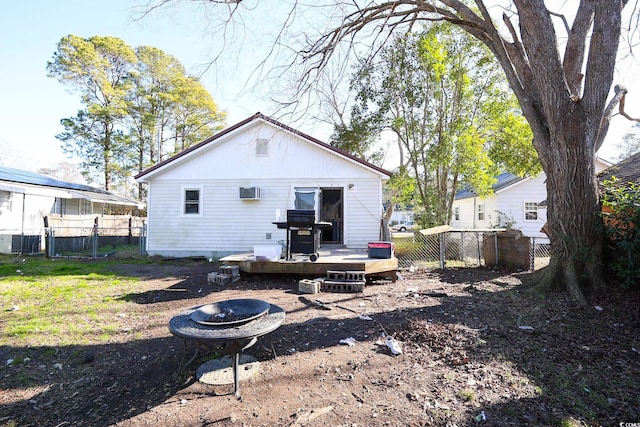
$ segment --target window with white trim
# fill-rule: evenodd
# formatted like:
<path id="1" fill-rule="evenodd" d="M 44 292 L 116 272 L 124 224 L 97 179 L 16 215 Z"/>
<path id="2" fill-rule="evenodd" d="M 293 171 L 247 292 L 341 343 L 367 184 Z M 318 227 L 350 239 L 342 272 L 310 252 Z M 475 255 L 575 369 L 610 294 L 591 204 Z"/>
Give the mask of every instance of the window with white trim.
<path id="1" fill-rule="evenodd" d="M 202 193 L 201 188 L 185 188 L 183 191 L 183 214 L 188 215 L 201 215 L 202 201 L 201 197 Z"/>
<path id="2" fill-rule="evenodd" d="M 459 221 L 460 219 L 460 207 L 458 206 L 459 207 L 454 207 L 453 212 L 453 220 L 455 221 Z"/>
<path id="3" fill-rule="evenodd" d="M 481 204 L 477 205 L 477 217 L 478 221 L 484 221 L 485 219 L 485 206 L 484 204 Z"/>
<path id="4" fill-rule="evenodd" d="M 538 204 L 535 202 L 525 202 L 524 205 L 524 220 L 527 221 L 534 221 L 538 220 Z"/>

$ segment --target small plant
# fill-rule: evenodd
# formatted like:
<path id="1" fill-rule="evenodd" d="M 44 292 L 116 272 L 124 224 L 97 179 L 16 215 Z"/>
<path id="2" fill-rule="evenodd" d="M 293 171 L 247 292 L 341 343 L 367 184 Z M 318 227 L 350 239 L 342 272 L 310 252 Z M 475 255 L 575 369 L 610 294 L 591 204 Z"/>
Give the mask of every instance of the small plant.
<path id="1" fill-rule="evenodd" d="M 465 401 L 470 402 L 474 400 L 475 398 L 475 393 L 473 390 L 467 389 L 465 389 L 460 392 L 460 395 Z"/>
<path id="2" fill-rule="evenodd" d="M 511 229 L 516 222 L 514 217 L 499 211 L 496 211 L 497 215 L 494 221 L 491 222 L 491 228 L 502 228 Z"/>
<path id="3" fill-rule="evenodd" d="M 609 266 L 613 272 L 620 280 L 623 288 L 630 288 L 640 283 L 640 227 L 640 185 L 631 182 L 620 186 L 620 181 L 614 177 L 612 180 L 603 182 L 607 190 L 603 198 L 603 213 L 602 211 L 604 233 L 611 243 L 613 249 L 612 256 Z"/>

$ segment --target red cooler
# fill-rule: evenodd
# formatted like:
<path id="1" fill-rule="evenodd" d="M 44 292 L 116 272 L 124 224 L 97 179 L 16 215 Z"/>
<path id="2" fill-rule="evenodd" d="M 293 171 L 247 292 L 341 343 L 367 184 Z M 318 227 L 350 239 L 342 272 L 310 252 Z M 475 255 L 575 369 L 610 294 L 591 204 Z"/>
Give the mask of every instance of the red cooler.
<path id="1" fill-rule="evenodd" d="M 394 246 L 393 242 L 368 242 L 368 257 L 371 258 L 386 259 L 394 257 Z"/>

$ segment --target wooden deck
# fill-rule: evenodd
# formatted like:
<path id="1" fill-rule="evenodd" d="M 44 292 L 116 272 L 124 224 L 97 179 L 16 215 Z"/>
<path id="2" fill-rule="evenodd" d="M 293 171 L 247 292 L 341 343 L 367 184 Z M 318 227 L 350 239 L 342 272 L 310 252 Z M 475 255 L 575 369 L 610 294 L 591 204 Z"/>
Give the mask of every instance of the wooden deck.
<path id="1" fill-rule="evenodd" d="M 258 261 L 252 253 L 231 255 L 221 258 L 220 261 L 228 265 L 238 265 L 241 272 L 263 274 L 294 274 L 317 277 L 318 276 L 326 276 L 328 270 L 337 271 L 364 271 L 367 279 L 379 277 L 395 280 L 398 267 L 398 260 L 394 257 L 386 259 L 369 258 L 367 250 L 339 249 L 327 249 L 323 251 L 322 247 L 319 251 L 319 257 L 315 262 L 311 262 L 308 255 L 296 254 L 289 260 L 282 259 L 275 261 Z"/>

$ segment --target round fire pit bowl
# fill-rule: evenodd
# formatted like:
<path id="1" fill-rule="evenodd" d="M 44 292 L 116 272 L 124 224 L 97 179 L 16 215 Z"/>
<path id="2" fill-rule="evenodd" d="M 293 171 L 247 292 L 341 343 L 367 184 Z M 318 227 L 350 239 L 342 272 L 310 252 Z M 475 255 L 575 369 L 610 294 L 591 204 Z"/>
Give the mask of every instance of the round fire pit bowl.
<path id="1" fill-rule="evenodd" d="M 205 305 L 199 307 L 190 314 L 191 320 L 202 325 L 209 326 L 227 327 L 245 324 L 257 319 L 267 314 L 271 308 L 268 302 L 256 299 L 231 299 Z"/>

